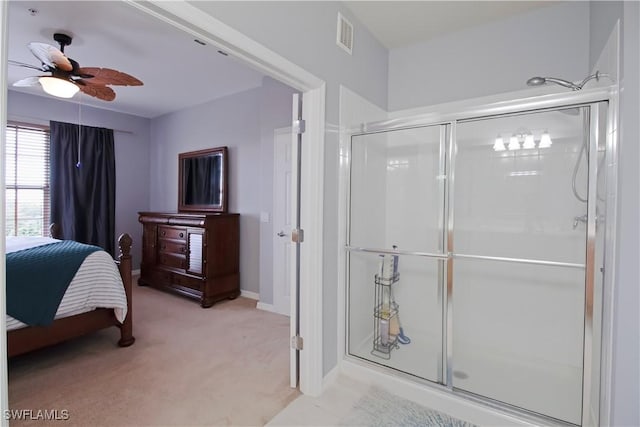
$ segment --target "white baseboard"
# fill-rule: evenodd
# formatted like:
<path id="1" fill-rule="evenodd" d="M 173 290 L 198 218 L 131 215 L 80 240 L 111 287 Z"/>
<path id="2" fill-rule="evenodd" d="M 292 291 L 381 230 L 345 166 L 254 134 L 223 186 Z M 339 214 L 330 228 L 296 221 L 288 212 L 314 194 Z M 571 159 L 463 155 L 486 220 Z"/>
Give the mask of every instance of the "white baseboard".
<path id="1" fill-rule="evenodd" d="M 262 302 L 258 302 L 256 308 L 262 310 L 279 314 L 276 310 L 273 304 L 270 304 Z"/>
<path id="2" fill-rule="evenodd" d="M 255 300 L 259 300 L 259 294 L 255 292 L 245 290 L 241 290 L 241 294 L 240 296 Z"/>
<path id="3" fill-rule="evenodd" d="M 335 382 L 341 371 L 339 363 L 324 376 L 322 386 L 322 390 L 323 392 L 330 386 Z"/>
<path id="4" fill-rule="evenodd" d="M 270 304 L 259 301 L 259 294 L 255 292 L 243 290 L 241 290 L 241 296 L 244 297 L 258 301 L 255 308 L 266 311 L 281 314 L 276 311 L 276 310 L 273 304 Z"/>

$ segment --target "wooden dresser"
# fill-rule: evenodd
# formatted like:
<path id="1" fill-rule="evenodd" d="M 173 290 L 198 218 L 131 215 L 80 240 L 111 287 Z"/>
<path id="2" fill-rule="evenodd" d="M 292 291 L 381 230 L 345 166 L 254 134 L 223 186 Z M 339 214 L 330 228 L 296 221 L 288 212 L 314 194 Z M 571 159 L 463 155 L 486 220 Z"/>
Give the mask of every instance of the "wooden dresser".
<path id="1" fill-rule="evenodd" d="M 239 214 L 223 213 L 173 213 L 139 212 L 139 220 L 143 225 L 143 236 L 141 274 L 138 283 L 158 288 L 169 289 L 200 300 L 202 307 L 210 307 L 217 301 L 228 298 L 232 299 L 240 295 L 239 274 Z"/>

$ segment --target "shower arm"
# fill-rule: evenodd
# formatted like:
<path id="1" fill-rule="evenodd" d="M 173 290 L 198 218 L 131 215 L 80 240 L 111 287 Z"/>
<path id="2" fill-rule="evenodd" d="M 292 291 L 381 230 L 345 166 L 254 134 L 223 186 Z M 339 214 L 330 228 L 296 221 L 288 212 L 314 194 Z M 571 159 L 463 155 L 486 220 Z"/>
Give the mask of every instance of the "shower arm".
<path id="1" fill-rule="evenodd" d="M 580 90 L 588 81 L 594 79 L 598 82 L 601 75 L 599 71 L 596 71 L 595 73 L 587 77 L 578 85 Z"/>
<path id="2" fill-rule="evenodd" d="M 551 77 L 546 77 L 544 78 L 545 82 L 550 82 L 555 83 L 561 86 L 569 88 L 573 90 L 578 90 L 582 89 L 582 85 L 589 80 L 582 81 L 584 82 L 579 85 L 577 85 L 572 82 L 565 80 L 557 78 Z"/>

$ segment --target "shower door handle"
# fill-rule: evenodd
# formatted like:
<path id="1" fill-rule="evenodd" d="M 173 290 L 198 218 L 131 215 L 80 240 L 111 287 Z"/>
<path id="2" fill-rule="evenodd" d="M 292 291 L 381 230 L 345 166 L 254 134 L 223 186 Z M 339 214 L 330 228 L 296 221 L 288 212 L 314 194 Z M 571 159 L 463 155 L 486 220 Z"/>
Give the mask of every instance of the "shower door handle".
<path id="1" fill-rule="evenodd" d="M 576 216 L 574 217 L 573 228 L 575 230 L 580 222 L 586 223 L 588 219 L 587 214 L 580 216 Z"/>

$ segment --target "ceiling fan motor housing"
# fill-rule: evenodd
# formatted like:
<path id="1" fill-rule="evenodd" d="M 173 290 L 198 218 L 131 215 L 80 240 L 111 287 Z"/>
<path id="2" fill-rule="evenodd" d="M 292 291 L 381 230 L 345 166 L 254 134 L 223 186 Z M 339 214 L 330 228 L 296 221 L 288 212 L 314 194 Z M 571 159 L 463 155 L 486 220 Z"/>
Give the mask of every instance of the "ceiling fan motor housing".
<path id="1" fill-rule="evenodd" d="M 66 34 L 62 33 L 54 33 L 54 37 L 53 35 L 54 40 L 60 44 L 60 49 L 64 54 L 64 47 L 70 45 L 72 42 L 72 37 Z"/>

